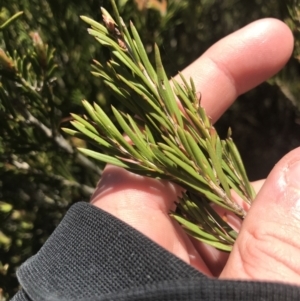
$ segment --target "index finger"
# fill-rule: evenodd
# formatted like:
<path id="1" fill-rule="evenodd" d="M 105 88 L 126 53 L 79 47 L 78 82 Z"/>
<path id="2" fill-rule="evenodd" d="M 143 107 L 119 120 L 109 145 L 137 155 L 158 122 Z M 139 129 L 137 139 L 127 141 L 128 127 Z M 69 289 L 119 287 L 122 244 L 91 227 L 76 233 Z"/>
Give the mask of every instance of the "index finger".
<path id="1" fill-rule="evenodd" d="M 234 101 L 237 97 L 258 85 L 275 74 L 284 66 L 291 55 L 293 48 L 293 37 L 289 28 L 282 22 L 276 19 L 269 18 L 256 21 L 241 29 L 227 36 L 212 46 L 199 58 L 192 64 L 182 71 L 183 75 L 188 79 L 192 77 L 195 83 L 196 88 L 201 94 L 202 105 L 214 123 Z"/>

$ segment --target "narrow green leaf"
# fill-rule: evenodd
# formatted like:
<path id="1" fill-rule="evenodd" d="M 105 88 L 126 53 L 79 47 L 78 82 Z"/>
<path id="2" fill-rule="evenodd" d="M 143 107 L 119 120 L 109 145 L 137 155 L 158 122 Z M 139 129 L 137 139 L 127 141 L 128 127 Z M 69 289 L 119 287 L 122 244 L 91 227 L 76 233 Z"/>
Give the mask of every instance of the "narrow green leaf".
<path id="1" fill-rule="evenodd" d="M 209 129 L 212 127 L 211 119 L 208 117 L 206 113 L 204 108 L 200 106 L 197 111 L 201 118 L 202 122 L 204 126 L 204 128 Z"/>
<path id="2" fill-rule="evenodd" d="M 179 126 L 183 127 L 183 122 L 180 110 L 176 101 L 175 96 L 168 79 L 167 77 L 164 69 L 162 63 L 158 46 L 155 43 L 155 54 L 156 70 L 157 74 L 158 90 L 162 100 L 163 100 L 167 108 L 172 119 L 175 121 L 174 118 L 178 122 Z"/>
<path id="3" fill-rule="evenodd" d="M 4 29 L 13 22 L 20 17 L 23 13 L 23 11 L 19 11 L 21 12 L 18 12 L 11 17 L 7 20 L 0 26 L 0 30 L 3 30 Z"/>
<path id="4" fill-rule="evenodd" d="M 99 134 L 97 130 L 96 130 L 94 126 L 90 125 L 92 124 L 78 115 L 76 114 L 72 114 L 71 112 L 71 116 L 76 120 L 80 122 L 85 127 L 92 132 L 97 135 Z"/>
<path id="5" fill-rule="evenodd" d="M 202 200 L 201 199 L 200 205 L 196 205 L 197 201 L 199 204 L 199 198 L 198 198 L 193 194 L 189 194 L 191 198 L 191 200 L 195 205 L 195 210 L 196 210 L 200 213 L 202 217 L 206 222 L 205 224 L 213 231 L 222 237 L 229 242 L 234 243 L 234 241 L 232 237 L 233 232 L 235 232 L 229 224 L 222 219 L 210 205 L 206 202 Z"/>
<path id="6" fill-rule="evenodd" d="M 106 73 L 108 72 L 99 72 L 91 71 L 91 74 L 96 77 L 101 77 L 102 79 L 107 81 L 111 83 L 113 82 L 113 79 Z"/>
<path id="7" fill-rule="evenodd" d="M 162 150 L 163 151 L 167 151 L 174 155 L 175 156 L 180 160 L 182 160 L 187 164 L 191 164 L 190 160 L 186 157 L 184 153 L 176 146 L 175 147 L 169 146 L 172 144 L 167 145 L 163 143 L 158 143 L 158 145 Z"/>
<path id="8" fill-rule="evenodd" d="M 136 29 L 133 23 L 131 22 L 130 21 L 130 26 L 133 37 L 136 43 L 136 48 L 137 46 L 138 53 L 145 67 L 145 71 L 146 71 L 153 83 L 157 84 L 157 76 L 155 71 L 152 65 L 149 60 L 148 56 L 145 50 L 144 46 Z"/>
<path id="9" fill-rule="evenodd" d="M 123 82 L 144 99 L 151 107 L 155 112 L 155 116 L 159 116 L 160 120 L 164 120 L 163 123 L 164 124 L 168 126 L 168 128 L 172 127 L 170 122 L 163 113 L 162 111 L 157 104 L 153 101 L 153 97 L 146 92 L 144 90 L 140 85 L 135 85 L 124 77 L 120 75 L 119 76 L 120 80 Z M 137 102 L 136 105 L 143 107 L 145 110 L 145 105 L 143 105 L 143 103 Z"/>
<path id="10" fill-rule="evenodd" d="M 83 148 L 78 148 L 79 151 L 85 155 L 100 161 L 105 163 L 114 165 L 120 167 L 125 168 L 129 168 L 129 165 L 128 165 L 122 161 L 114 157 L 112 157 L 108 155 L 103 154 L 90 150 Z"/>
<path id="11" fill-rule="evenodd" d="M 123 26 L 125 38 L 126 41 L 129 45 L 128 50 L 136 64 L 139 65 L 141 64 L 140 58 L 138 54 L 137 50 L 134 44 L 134 42 L 126 26 Z"/>
<path id="12" fill-rule="evenodd" d="M 190 86 L 181 72 L 178 73 L 183 83 L 184 83 L 184 87 L 189 99 L 193 104 L 196 99 L 195 94 L 191 87 Z"/>
<path id="13" fill-rule="evenodd" d="M 125 54 L 118 51 L 112 51 L 113 55 L 131 70 L 139 77 L 146 86 L 150 93 L 151 93 L 157 98 L 159 97 L 158 93 L 153 84 L 143 73 L 134 63 L 131 59 L 128 59 L 128 58 Z"/>
<path id="14" fill-rule="evenodd" d="M 233 169 L 232 165 L 229 158 L 224 153 L 224 149 L 223 147 L 224 160 L 222 162 L 222 168 L 228 177 L 232 179 L 235 183 L 239 183 L 240 181 Z M 222 141 L 222 145 L 223 143 L 225 141 Z"/>
<path id="15" fill-rule="evenodd" d="M 83 104 L 86 109 L 92 118 L 110 140 L 111 140 L 116 144 L 118 144 L 125 148 L 125 150 L 128 145 L 128 143 L 109 118 L 101 108 L 95 103 L 93 108 L 88 102 L 84 101 L 83 100 Z"/>
<path id="16" fill-rule="evenodd" d="M 200 118 L 194 114 L 194 113 L 187 109 L 186 112 L 188 116 L 192 122 L 194 126 L 194 128 L 198 131 L 200 136 L 207 139 L 210 139 L 210 136 L 207 130 L 203 125 Z"/>
<path id="17" fill-rule="evenodd" d="M 165 118 L 165 116 L 161 116 L 161 114 L 157 114 L 157 112 L 149 112 L 145 115 L 151 120 L 153 126 L 157 129 L 157 134 L 166 132 L 164 131 L 172 132 L 172 130 L 173 126 L 168 118 Z M 152 122 L 153 119 L 157 120 L 154 122 Z"/>
<path id="18" fill-rule="evenodd" d="M 120 52 L 117 48 L 114 52 L 113 50 L 112 53 L 117 59 L 131 70 L 149 86 L 149 82 L 147 80 L 144 76 L 142 72 L 137 65 L 135 65 L 133 61 L 123 52 Z"/>
<path id="19" fill-rule="evenodd" d="M 116 127 L 111 120 L 101 108 L 100 106 L 95 103 L 94 102 L 95 113 L 98 118 L 98 120 L 100 120 L 102 127 L 104 131 L 108 135 L 112 138 L 114 139 L 124 147 L 125 147 L 125 149 L 128 144 L 126 140 L 125 140 L 123 136 Z"/>
<path id="20" fill-rule="evenodd" d="M 109 152 L 111 156 L 116 155 L 114 156 L 120 155 L 120 153 L 119 149 L 117 149 L 112 145 L 109 144 L 106 148 L 106 143 L 104 142 L 105 143 L 100 143 L 84 134 L 84 133 L 76 131 L 70 129 L 62 128 L 63 131 L 67 133 L 67 134 L 78 138 L 82 140 L 86 141 L 91 144 L 94 145 L 104 151 L 109 151 Z M 102 140 L 105 141 L 104 139 Z"/>
<path id="21" fill-rule="evenodd" d="M 151 162 L 153 160 L 154 156 L 154 155 L 152 152 L 151 148 L 148 147 L 148 144 L 144 134 L 143 134 L 139 128 L 136 123 L 130 115 L 127 115 L 127 117 L 131 126 L 133 130 L 135 135 L 140 142 L 141 140 L 141 147 L 143 148 L 139 148 L 142 153 L 142 156 L 147 159 L 146 160 L 147 162 Z M 150 165 L 153 166 L 153 164 Z"/>
<path id="22" fill-rule="evenodd" d="M 97 31 L 93 29 L 88 29 L 88 33 L 96 38 L 97 41 L 101 44 L 111 49 L 115 49 L 115 50 L 120 52 L 121 53 L 125 53 L 123 48 L 118 44 L 109 36 L 108 36 L 101 32 Z"/>
<path id="23" fill-rule="evenodd" d="M 155 110 L 155 111 L 160 112 L 161 110 L 158 105 L 156 100 L 153 94 L 149 93 L 149 90 L 145 89 L 145 87 L 140 83 L 132 81 L 124 76 L 123 74 L 118 74 L 119 79 L 124 82 L 126 86 L 128 86 L 133 89 L 136 93 L 143 97 Z"/>
<path id="24" fill-rule="evenodd" d="M 88 17 L 84 16 L 80 16 L 80 17 L 83 21 L 91 26 L 92 26 L 92 28 L 98 31 L 107 35 L 109 34 L 109 33 L 106 27 L 92 19 Z"/>
<path id="25" fill-rule="evenodd" d="M 223 243 L 219 241 L 212 235 L 210 235 L 204 231 L 203 231 L 199 228 L 197 226 L 176 214 L 172 214 L 171 216 L 175 218 L 181 225 L 183 225 L 187 233 L 203 243 L 210 245 L 218 249 L 225 251 L 230 251 L 232 250 L 232 246 L 225 243 Z"/>
<path id="26" fill-rule="evenodd" d="M 219 160 L 219 162 L 222 162 L 223 161 L 223 157 L 222 146 L 220 139 L 214 128 L 213 128 L 215 136 L 216 136 L 216 141 L 215 145 L 216 155 Z"/>
<path id="27" fill-rule="evenodd" d="M 194 81 L 192 77 L 190 77 L 190 85 L 194 96 L 195 95 L 196 95 L 197 92 L 196 89 Z"/>
<path id="28" fill-rule="evenodd" d="M 174 92 L 179 99 L 184 108 L 188 108 L 191 112 L 196 112 L 194 107 L 193 107 L 191 102 L 186 92 L 180 84 L 174 79 L 172 79 L 173 84 L 175 88 Z"/>
<path id="29" fill-rule="evenodd" d="M 212 163 L 213 166 L 216 172 L 217 178 L 219 179 L 226 194 L 230 199 L 231 196 L 230 189 L 223 171 L 221 164 L 221 162 L 217 156 L 217 155 L 214 149 L 212 148 L 211 143 L 212 142 L 207 139 L 206 140 L 207 150 L 211 159 Z"/>
<path id="30" fill-rule="evenodd" d="M 235 164 L 235 168 L 239 171 L 242 177 L 244 184 L 249 195 L 252 199 L 253 200 L 255 196 L 255 192 L 250 183 L 247 176 L 242 160 L 238 151 L 234 143 L 231 138 L 227 139 L 226 140 L 227 144 L 230 150 L 230 153 L 233 160 Z"/>
<path id="31" fill-rule="evenodd" d="M 99 116 L 97 116 L 95 111 L 93 107 L 88 101 L 84 100 L 83 99 L 82 103 L 85 109 L 94 122 L 100 126 L 102 129 L 104 125 L 103 124 L 102 120 L 97 117 Z"/>
<path id="32" fill-rule="evenodd" d="M 145 127 L 145 132 L 146 138 L 148 142 L 148 143 L 155 144 L 156 142 L 152 133 L 153 128 L 152 131 L 149 126 L 149 125 L 146 124 Z"/>
<path id="33" fill-rule="evenodd" d="M 157 170 L 163 174 L 162 177 L 164 177 L 167 179 L 173 179 L 173 177 L 170 178 L 170 176 L 169 172 L 177 169 L 177 165 L 171 160 L 167 157 L 165 155 L 158 147 L 157 145 L 151 145 L 151 149 L 155 157 L 154 163 L 155 163 Z"/>
<path id="34" fill-rule="evenodd" d="M 181 143 L 182 143 L 182 147 L 185 149 L 186 153 L 187 154 L 189 155 L 189 159 L 193 158 L 193 153 L 190 147 L 190 146 L 187 141 L 186 134 L 185 130 L 183 128 L 179 127 L 177 127 L 176 130 L 177 133 Z"/>
<path id="35" fill-rule="evenodd" d="M 119 97 L 126 99 L 127 97 L 113 82 L 106 80 L 103 81 L 105 85 L 106 85 Z M 133 111 L 133 108 L 132 109 Z"/>
<path id="36" fill-rule="evenodd" d="M 197 144 L 192 137 L 189 132 L 186 132 L 186 138 L 191 150 L 191 153 L 195 161 L 198 165 L 202 171 L 205 176 L 205 177 L 210 179 L 216 184 L 217 184 L 217 180 L 211 166 L 209 162 L 198 145 Z"/>
<path id="37" fill-rule="evenodd" d="M 132 145 L 128 142 L 126 148 L 132 155 L 132 156 L 137 158 L 138 159 L 143 159 L 143 152 L 147 151 L 146 150 L 146 146 L 143 143 L 143 141 L 139 139 L 139 138 L 132 130 L 127 124 L 126 122 L 120 113 L 113 107 L 112 108 L 113 114 L 114 114 L 120 126 L 121 126 L 125 133 L 131 139 L 134 144 L 140 151 L 141 152 L 136 151 Z"/>
<path id="38" fill-rule="evenodd" d="M 208 233 L 202 230 L 200 227 L 176 214 L 172 214 L 172 215 L 179 223 L 183 225 L 188 229 L 198 235 L 211 241 L 218 241 L 218 240 L 215 236 Z"/>
<path id="39" fill-rule="evenodd" d="M 105 148 L 109 148 L 111 147 L 110 143 L 109 143 L 103 139 L 98 135 L 96 135 L 92 132 L 88 130 L 88 129 L 84 127 L 84 125 L 77 121 L 73 121 L 71 122 L 70 122 L 75 128 L 85 135 L 90 138 L 94 141 L 95 141 L 102 146 L 107 147 Z"/>
<path id="40" fill-rule="evenodd" d="M 204 179 L 203 178 L 203 182 L 200 182 L 186 173 L 180 172 L 175 172 L 173 169 L 172 173 L 174 176 L 176 184 L 177 183 L 183 186 L 184 187 L 186 187 L 193 192 L 197 194 L 199 194 L 203 196 L 208 200 L 217 204 L 224 208 L 228 209 L 228 210 L 232 211 L 232 208 L 224 203 L 223 199 L 220 195 L 213 192 Z"/>
<path id="41" fill-rule="evenodd" d="M 74 136 L 79 132 L 68 128 L 61 128 L 61 130 L 65 132 L 65 133 L 69 135 Z"/>
<path id="42" fill-rule="evenodd" d="M 201 176 L 193 169 L 191 165 L 189 165 L 186 163 L 180 160 L 178 157 L 167 151 L 164 151 L 164 154 L 179 166 L 188 174 L 192 177 L 201 182 L 205 183 L 205 182 Z"/>
<path id="43" fill-rule="evenodd" d="M 165 150 L 171 153 L 176 156 L 178 156 L 178 150 L 173 148 L 174 147 L 170 147 L 169 145 L 162 143 L 157 143 L 157 144 L 160 148 L 162 151 L 166 151 Z"/>
<path id="44" fill-rule="evenodd" d="M 232 243 L 228 244 L 229 243 L 222 243 L 221 241 L 215 242 L 204 239 L 198 236 L 193 234 L 193 232 L 189 232 L 188 228 L 187 230 L 185 230 L 188 235 L 192 236 L 196 239 L 207 245 L 209 245 L 214 248 L 218 249 L 222 251 L 229 252 L 231 252 L 233 247 Z"/>

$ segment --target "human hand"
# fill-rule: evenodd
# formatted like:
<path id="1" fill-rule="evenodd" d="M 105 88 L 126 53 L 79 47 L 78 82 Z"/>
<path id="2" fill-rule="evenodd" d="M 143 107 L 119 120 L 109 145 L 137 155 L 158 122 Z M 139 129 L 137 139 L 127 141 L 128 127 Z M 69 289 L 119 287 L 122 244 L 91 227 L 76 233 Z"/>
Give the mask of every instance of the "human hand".
<path id="1" fill-rule="evenodd" d="M 300 229 L 300 183 L 300 149 L 296 149 L 278 163 L 261 188 L 243 224 L 233 250 L 228 259 L 228 254 L 218 251 L 188 237 L 177 223 L 168 216 L 180 191 L 180 187 L 168 182 L 142 177 L 110 165 L 106 167 L 91 201 L 94 205 L 108 212 L 127 223 L 172 253 L 209 276 L 219 276 L 225 278 L 284 281 L 300 284 L 300 244 L 297 236 Z M 213 121 L 217 120 L 239 95 L 251 89 L 279 71 L 290 57 L 293 47 L 293 37 L 286 25 L 276 19 L 265 19 L 253 23 L 219 41 L 183 72 L 186 78 L 193 77 L 197 89 L 202 95 L 202 104 Z M 262 181 L 255 185 L 260 188 Z"/>

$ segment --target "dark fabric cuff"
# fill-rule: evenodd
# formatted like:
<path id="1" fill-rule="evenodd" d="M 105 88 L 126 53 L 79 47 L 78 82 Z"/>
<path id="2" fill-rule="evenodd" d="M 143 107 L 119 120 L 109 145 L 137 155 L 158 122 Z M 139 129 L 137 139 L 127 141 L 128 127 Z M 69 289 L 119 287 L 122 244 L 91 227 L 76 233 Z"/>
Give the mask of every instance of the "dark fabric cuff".
<path id="1" fill-rule="evenodd" d="M 227 281 L 207 278 L 196 270 L 165 250 L 134 229 L 107 213 L 86 203 L 78 203 L 71 208 L 60 224 L 39 252 L 22 265 L 17 273 L 22 289 L 12 300 L 17 301 L 104 301 L 109 300 L 152 301 L 181 301 L 185 300 L 194 301 L 225 301 L 242 300 L 246 301 L 261 300 L 286 301 L 300 300 L 300 287 L 274 283 L 235 281 Z"/>
<path id="2" fill-rule="evenodd" d="M 39 252 L 23 264 L 17 273 L 21 286 L 28 296 L 33 300 L 78 300 L 96 296 L 100 296 L 166 280 L 194 277 L 204 277 L 200 273 L 147 238 L 136 230 L 105 212 L 89 204 L 81 202 L 73 205 L 57 228 Z"/>

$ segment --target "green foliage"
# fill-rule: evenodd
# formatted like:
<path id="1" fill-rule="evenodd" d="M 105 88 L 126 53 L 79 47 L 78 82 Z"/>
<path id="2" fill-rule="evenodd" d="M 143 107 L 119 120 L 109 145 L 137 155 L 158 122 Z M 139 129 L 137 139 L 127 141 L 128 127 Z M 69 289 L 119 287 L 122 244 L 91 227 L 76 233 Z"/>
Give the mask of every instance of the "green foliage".
<path id="1" fill-rule="evenodd" d="M 243 208 L 233 200 L 230 189 L 234 190 L 248 206 L 254 198 L 254 192 L 248 180 L 242 161 L 235 145 L 230 137 L 224 140 L 220 139 L 204 109 L 200 105 L 193 80 L 189 84 L 181 73 L 180 75 L 181 83 L 174 79 L 170 83 L 162 64 L 159 48 L 154 46 L 155 68 L 150 62 L 138 33 L 133 23 L 127 28 L 119 14 L 114 1 L 112 1 L 115 19 L 102 7 L 102 15 L 105 26 L 87 17 L 81 18 L 92 27 L 88 31 L 102 45 L 111 51 L 111 59 L 103 64 L 95 61 L 93 76 L 100 77 L 127 109 L 127 113 L 120 112 L 113 106 L 112 111 L 120 130 L 116 127 L 107 114 L 97 104 L 91 105 L 86 101 L 82 102 L 89 116 L 84 118 L 72 113 L 74 120 L 70 123 L 78 130 L 63 129 L 69 134 L 96 145 L 98 152 L 84 148 L 78 148 L 84 154 L 105 163 L 113 164 L 139 174 L 155 178 L 166 179 L 178 184 L 186 190 L 178 202 L 178 210 L 173 215 L 193 237 L 223 250 L 230 251 L 237 233 L 218 216 L 210 207 L 210 201 L 244 218 L 246 214 Z M 125 133 L 132 142 L 128 142 L 121 133 Z"/>
<path id="2" fill-rule="evenodd" d="M 96 20 L 101 20 L 100 6 L 105 6 L 111 12 L 109 1 L 25 0 L 1 0 L 0 5 L 0 65 L 0 264 L 0 299 L 6 299 L 18 289 L 15 273 L 16 268 L 28 257 L 35 254 L 59 222 L 67 209 L 74 201 L 87 200 L 101 172 L 96 166 L 77 152 L 75 146 L 86 147 L 84 141 L 62 135 L 60 129 L 69 119 L 69 112 L 82 115 L 81 99 L 95 100 L 107 115 L 114 117 L 109 108 L 111 103 L 119 110 L 125 108 L 117 104 L 113 93 L 108 92 L 101 81 L 90 74 L 90 64 L 93 58 L 103 62 L 109 57 L 109 53 L 96 45 L 86 31 L 85 25 L 78 16 L 85 15 Z M 160 48 L 163 63 L 167 74 L 174 75 L 196 58 L 216 40 L 254 20 L 263 17 L 276 17 L 287 22 L 293 29 L 295 37 L 299 37 L 299 0 L 253 1 L 217 1 L 203 0 L 196 6 L 187 0 L 169 0 L 166 8 L 162 5 L 165 1 L 119 0 L 117 4 L 126 23 L 133 21 L 150 57 L 150 62 L 154 64 L 153 47 L 155 41 Z M 244 96 L 217 124 L 218 132 L 225 136 L 229 125 L 233 128 L 234 137 L 252 179 L 265 176 L 276 161 L 286 152 L 299 144 L 297 117 L 295 107 L 299 107 L 299 38 L 296 42 L 294 57 L 283 72 L 267 84 Z M 13 22 L 6 23 L 11 17 Z"/>

